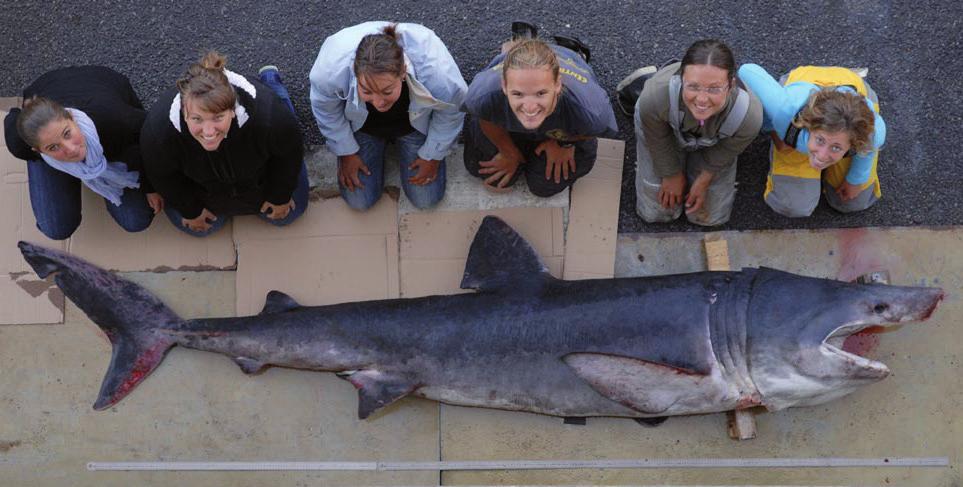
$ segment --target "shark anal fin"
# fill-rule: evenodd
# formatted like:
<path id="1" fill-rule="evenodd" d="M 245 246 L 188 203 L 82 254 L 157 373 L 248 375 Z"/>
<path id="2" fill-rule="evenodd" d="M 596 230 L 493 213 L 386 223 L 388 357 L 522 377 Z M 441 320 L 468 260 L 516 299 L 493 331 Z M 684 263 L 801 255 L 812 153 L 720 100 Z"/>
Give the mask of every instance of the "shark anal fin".
<path id="1" fill-rule="evenodd" d="M 286 312 L 301 307 L 292 297 L 280 291 L 273 290 L 267 293 L 265 305 L 260 314 L 268 314 Z"/>
<path id="2" fill-rule="evenodd" d="M 678 368 L 634 358 L 600 353 L 571 353 L 563 357 L 564 362 L 570 367 L 598 393 L 627 407 L 643 413 L 656 415 L 667 412 L 675 403 L 697 397 L 705 375 Z"/>
<path id="3" fill-rule="evenodd" d="M 262 372 L 267 366 L 265 363 L 257 360 L 244 357 L 235 357 L 233 360 L 241 369 L 246 374 L 250 375 Z"/>
<path id="4" fill-rule="evenodd" d="M 359 419 L 365 419 L 378 410 L 404 397 L 419 387 L 420 385 L 404 377 L 386 373 L 376 370 L 367 369 L 342 376 L 358 389 L 359 399 L 359 406 L 358 411 Z"/>
<path id="5" fill-rule="evenodd" d="M 554 279 L 529 243 L 502 220 L 493 216 L 485 216 L 471 244 L 463 278 L 460 287 L 464 289 L 474 289 L 480 291 L 496 291 L 509 289 L 513 292 L 526 289 L 538 289 L 539 285 L 547 280 Z"/>

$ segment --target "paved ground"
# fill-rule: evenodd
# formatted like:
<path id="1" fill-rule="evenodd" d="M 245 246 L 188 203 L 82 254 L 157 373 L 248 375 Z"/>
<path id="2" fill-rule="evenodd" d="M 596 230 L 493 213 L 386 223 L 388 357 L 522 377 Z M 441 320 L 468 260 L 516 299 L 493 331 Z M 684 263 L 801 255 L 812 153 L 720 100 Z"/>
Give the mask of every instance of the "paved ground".
<path id="1" fill-rule="evenodd" d="M 448 45 L 468 81 L 493 56 L 512 19 L 527 19 L 538 24 L 544 34 L 576 35 L 592 47 L 593 64 L 603 85 L 610 89 L 633 68 L 679 56 L 697 38 L 718 37 L 733 45 L 740 62 L 758 62 L 776 74 L 799 64 L 832 64 L 870 67 L 869 79 L 879 95 L 889 131 L 879 170 L 885 198 L 869 212 L 843 217 L 822 205 L 811 219 L 791 220 L 773 214 L 760 199 L 767 165 L 763 140 L 755 142 L 741 159 L 738 177 L 740 191 L 730 229 L 847 227 L 860 226 L 940 225 L 963 224 L 963 205 L 958 193 L 963 173 L 955 143 L 939 143 L 940 139 L 953 139 L 963 117 L 963 98 L 957 81 L 963 71 L 960 28 L 963 5 L 949 1 L 898 2 L 894 1 L 800 2 L 796 5 L 763 1 L 713 2 L 702 4 L 602 0 L 591 2 L 532 1 L 520 12 L 516 2 L 366 1 L 314 2 L 240 0 L 233 2 L 26 2 L 0 10 L 0 95 L 15 96 L 24 85 L 48 69 L 69 64 L 106 64 L 128 75 L 148 107 L 205 48 L 216 48 L 228 55 L 231 68 L 252 75 L 261 64 L 277 64 L 285 74 L 309 142 L 321 142 L 309 111 L 307 76 L 323 38 L 343 27 L 374 18 L 422 23 L 435 30 Z M 630 118 L 618 118 L 627 147 L 620 222 L 620 232 L 689 231 L 700 229 L 687 224 L 645 225 L 634 214 L 634 148 Z"/>

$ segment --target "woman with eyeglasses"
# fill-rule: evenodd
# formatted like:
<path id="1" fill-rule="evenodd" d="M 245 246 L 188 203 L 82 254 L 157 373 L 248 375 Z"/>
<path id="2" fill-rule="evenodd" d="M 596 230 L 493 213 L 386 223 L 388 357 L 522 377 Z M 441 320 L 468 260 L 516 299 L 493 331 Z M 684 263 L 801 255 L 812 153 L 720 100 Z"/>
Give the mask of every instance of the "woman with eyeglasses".
<path id="1" fill-rule="evenodd" d="M 759 96 L 764 108 L 765 118 L 763 128 L 772 137 L 771 162 L 764 199 L 773 210 L 788 217 L 805 217 L 813 213 L 822 192 L 831 207 L 843 213 L 865 210 L 881 198 L 877 167 L 879 151 L 885 141 L 885 124 L 879 114 L 877 95 L 856 71 L 840 67 L 803 66 L 794 69 L 777 81 L 757 64 L 746 64 L 739 69 L 739 77 Z"/>
<path id="2" fill-rule="evenodd" d="M 305 211 L 308 200 L 308 180 L 303 158 L 303 144 L 299 125 L 286 89 L 275 66 L 262 67 L 256 81 L 226 69 L 226 58 L 212 50 L 191 66 L 173 88 L 162 94 L 148 113 L 141 135 L 145 166 L 149 179 L 166 200 L 165 211 L 175 227 L 193 236 L 204 237 L 223 227 L 232 215 L 254 214 L 273 225 L 282 226 L 291 223 Z"/>
<path id="3" fill-rule="evenodd" d="M 138 232 L 147 229 L 155 215 L 163 206 L 163 199 L 152 189 L 143 172 L 139 137 L 145 114 L 141 103 L 126 77 L 111 69 L 99 66 L 78 66 L 58 69 L 45 73 L 23 90 L 23 107 L 11 109 L 5 119 L 4 130 L 7 150 L 15 157 L 27 161 L 29 194 L 38 229 L 49 238 L 60 241 L 71 236 L 81 223 L 81 184 L 105 199 L 108 212 L 118 224 L 128 232 Z"/>
<path id="4" fill-rule="evenodd" d="M 515 40 L 472 80 L 464 106 L 472 117 L 466 122 L 464 160 L 467 171 L 483 180 L 485 187 L 497 192 L 509 190 L 520 174 L 524 174 L 529 190 L 537 196 L 547 197 L 561 192 L 590 171 L 594 165 L 597 151 L 597 137 L 611 137 L 617 134 L 616 120 L 608 96 L 600 86 L 586 59 L 588 50 L 579 43 L 575 44 L 576 50 L 549 44 L 534 38 Z"/>
<path id="5" fill-rule="evenodd" d="M 681 62 L 669 64 L 656 71 L 646 81 L 634 109 L 637 156 L 636 180 L 637 212 L 647 222 L 667 222 L 678 218 L 684 212 L 691 223 L 704 226 L 715 226 L 728 222 L 735 195 L 736 159 L 758 134 L 762 121 L 762 107 L 758 98 L 738 84 L 734 57 L 729 47 L 719 40 L 699 40 L 688 48 Z"/>

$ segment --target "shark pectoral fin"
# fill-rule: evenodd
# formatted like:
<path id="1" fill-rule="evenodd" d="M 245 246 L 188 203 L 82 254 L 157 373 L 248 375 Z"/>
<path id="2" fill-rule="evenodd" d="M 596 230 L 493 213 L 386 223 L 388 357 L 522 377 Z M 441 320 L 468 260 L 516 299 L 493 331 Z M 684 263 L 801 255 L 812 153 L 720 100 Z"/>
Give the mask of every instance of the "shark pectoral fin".
<path id="1" fill-rule="evenodd" d="M 365 419 L 373 413 L 382 408 L 391 404 L 407 395 L 419 387 L 417 383 L 404 377 L 370 369 L 339 376 L 349 381 L 358 389 L 359 399 L 359 407 L 358 411 L 359 419 Z"/>
<path id="2" fill-rule="evenodd" d="M 691 396 L 705 376 L 691 371 L 661 364 L 623 356 L 595 353 L 571 353 L 563 357 L 563 361 L 569 366 L 598 393 L 627 407 L 646 414 L 660 414 L 665 412 L 680 400 Z"/>
<path id="3" fill-rule="evenodd" d="M 265 304 L 260 314 L 265 314 L 280 313 L 301 307 L 301 305 L 288 295 L 282 292 L 276 290 L 272 290 L 267 294 Z"/>
<path id="4" fill-rule="evenodd" d="M 554 279 L 529 243 L 502 220 L 493 216 L 486 216 L 476 233 L 470 248 L 463 278 L 460 287 L 464 289 L 473 289 L 481 291 L 495 291 L 509 289 L 513 292 L 526 289 L 537 289 L 539 284 Z"/>
<path id="5" fill-rule="evenodd" d="M 250 375 L 262 372 L 268 365 L 263 362 L 245 357 L 235 357 L 233 360 L 241 369 L 246 374 Z"/>

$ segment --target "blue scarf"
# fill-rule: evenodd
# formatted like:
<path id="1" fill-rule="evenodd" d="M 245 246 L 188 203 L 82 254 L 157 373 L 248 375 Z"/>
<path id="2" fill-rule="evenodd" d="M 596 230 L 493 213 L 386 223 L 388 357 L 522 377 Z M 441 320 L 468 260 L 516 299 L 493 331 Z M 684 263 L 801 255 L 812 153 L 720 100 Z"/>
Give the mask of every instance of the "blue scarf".
<path id="1" fill-rule="evenodd" d="M 94 122 L 84 112 L 71 108 L 66 108 L 80 129 L 85 139 L 86 151 L 85 159 L 80 162 L 65 162 L 59 161 L 45 154 L 40 154 L 44 161 L 51 167 L 74 176 L 81 180 L 86 186 L 112 203 L 116 206 L 121 206 L 121 197 L 125 188 L 139 188 L 138 171 L 128 171 L 125 162 L 107 162 Z"/>

